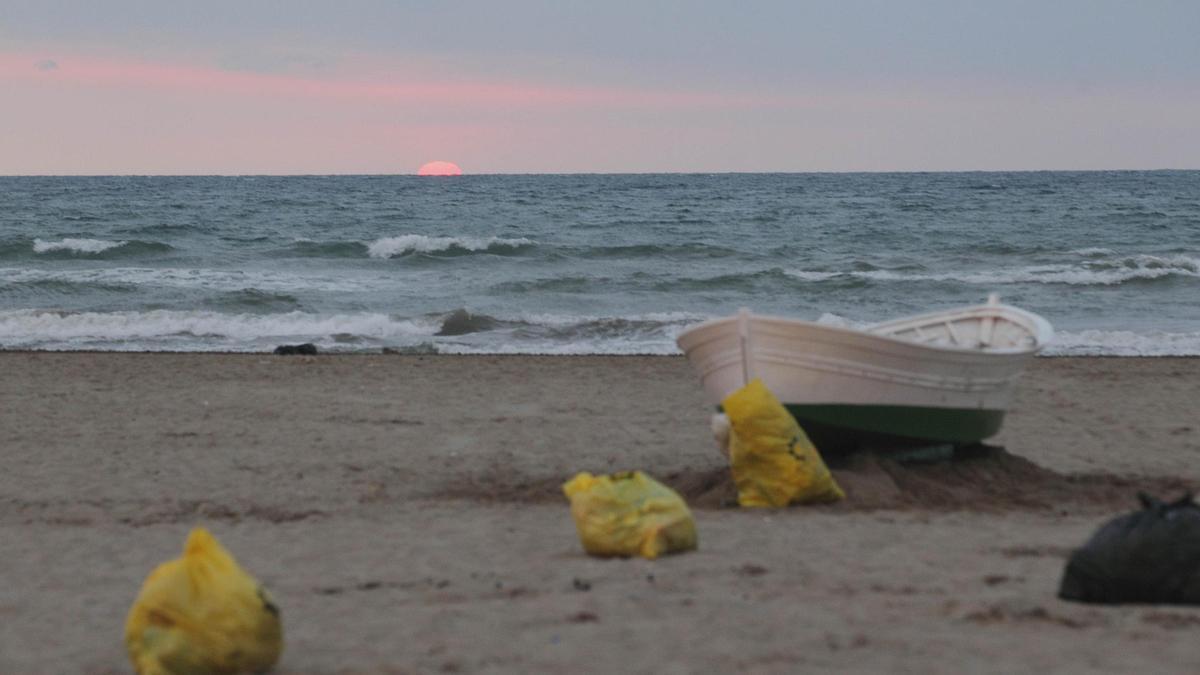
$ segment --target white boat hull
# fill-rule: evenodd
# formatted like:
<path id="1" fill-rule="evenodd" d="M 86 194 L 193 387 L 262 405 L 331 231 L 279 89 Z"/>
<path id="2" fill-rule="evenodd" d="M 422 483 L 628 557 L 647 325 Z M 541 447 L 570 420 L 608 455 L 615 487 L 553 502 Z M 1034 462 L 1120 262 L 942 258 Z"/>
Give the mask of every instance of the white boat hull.
<path id="1" fill-rule="evenodd" d="M 995 432 L 1010 403 L 1018 376 L 1053 333 L 1042 318 L 1008 306 L 989 304 L 895 321 L 859 330 L 744 312 L 698 325 L 680 334 L 677 342 L 700 375 L 705 391 L 714 405 L 757 376 L 804 422 L 849 424 L 849 429 L 922 440 L 974 442 Z"/>

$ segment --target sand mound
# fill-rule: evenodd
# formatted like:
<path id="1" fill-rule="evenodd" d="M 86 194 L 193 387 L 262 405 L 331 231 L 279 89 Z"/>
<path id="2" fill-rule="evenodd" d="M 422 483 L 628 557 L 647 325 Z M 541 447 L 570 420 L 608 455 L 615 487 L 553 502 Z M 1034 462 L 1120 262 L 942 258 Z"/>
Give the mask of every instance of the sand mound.
<path id="1" fill-rule="evenodd" d="M 830 465 L 835 477 L 848 496 L 844 502 L 815 508 L 836 511 L 899 509 L 994 511 L 1023 510 L 1045 510 L 1062 514 L 1079 509 L 1106 509 L 1136 506 L 1136 491 L 1144 491 L 1168 498 L 1195 487 L 1185 480 L 1172 477 L 1121 476 L 1110 474 L 1059 474 L 997 447 L 982 445 L 959 449 L 952 458 L 935 461 L 899 461 L 883 453 L 861 453 L 831 460 Z M 436 497 L 490 501 L 536 503 L 564 501 L 560 478 L 522 480 L 521 476 L 492 474 L 486 483 L 465 479 L 444 486 Z M 656 477 L 679 492 L 694 509 L 736 507 L 736 489 L 725 465 L 710 468 L 678 471 Z"/>

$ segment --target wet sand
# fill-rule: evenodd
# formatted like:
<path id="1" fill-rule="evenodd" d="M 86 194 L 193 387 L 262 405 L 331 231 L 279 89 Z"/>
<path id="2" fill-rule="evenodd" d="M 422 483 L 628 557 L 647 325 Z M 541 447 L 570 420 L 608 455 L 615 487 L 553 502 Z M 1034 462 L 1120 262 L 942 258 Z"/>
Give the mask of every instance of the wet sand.
<path id="1" fill-rule="evenodd" d="M 191 525 L 205 524 L 271 589 L 283 611 L 286 647 L 276 673 L 873 671 L 926 672 L 1197 672 L 1200 609 L 1144 606 L 1098 607 L 1061 602 L 1055 596 L 1065 556 L 1109 516 L 1133 507 L 1138 488 L 1169 495 L 1200 483 L 1200 359 L 1044 358 L 1027 373 L 995 450 L 953 465 L 900 465 L 885 458 L 854 458 L 834 470 L 851 498 L 836 506 L 766 511 L 723 507 L 729 484 L 708 430 L 709 410 L 691 368 L 679 357 L 321 356 L 0 353 L 0 673 L 128 673 L 121 636 L 125 613 L 147 571 L 177 554 Z M 694 505 L 701 549 L 656 561 L 592 559 L 583 554 L 558 485 L 578 470 L 602 471 L 641 468 L 681 489 Z"/>

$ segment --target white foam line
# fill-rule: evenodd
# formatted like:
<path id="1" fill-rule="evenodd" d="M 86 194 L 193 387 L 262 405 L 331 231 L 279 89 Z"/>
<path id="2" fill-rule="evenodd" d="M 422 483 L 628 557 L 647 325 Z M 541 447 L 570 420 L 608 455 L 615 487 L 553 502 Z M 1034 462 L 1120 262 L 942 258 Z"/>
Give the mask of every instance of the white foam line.
<path id="1" fill-rule="evenodd" d="M 35 253 L 42 253 L 65 250 L 83 253 L 99 253 L 109 249 L 125 245 L 128 241 L 107 241 L 94 239 L 72 238 L 67 238 L 57 241 L 44 240 L 39 238 L 34 240 L 33 249 Z"/>
<path id="2" fill-rule="evenodd" d="M 407 234 L 394 237 L 381 238 L 368 244 L 368 254 L 374 258 L 389 258 L 412 252 L 428 253 L 449 250 L 456 247 L 471 251 L 486 250 L 494 246 L 514 247 L 535 244 L 532 240 L 524 238 L 508 239 L 496 237 L 433 237 L 415 234 Z"/>
<path id="3" fill-rule="evenodd" d="M 77 340 L 81 339 L 114 341 L 144 339 L 192 339 L 204 337 L 238 341 L 261 340 L 292 336 L 325 336 L 344 333 L 367 338 L 387 339 L 429 335 L 436 330 L 437 322 L 395 318 L 375 313 L 336 315 L 320 315 L 296 312 L 263 315 L 159 310 L 147 312 L 69 313 L 32 310 L 0 311 L 0 341 L 26 343 Z"/>
<path id="4" fill-rule="evenodd" d="M 208 311 L 90 312 L 72 313 L 24 309 L 0 311 L 0 346 L 11 348 L 60 349 L 85 348 L 119 351 L 137 349 L 261 351 L 281 342 L 310 341 L 333 350 L 373 349 L 384 345 L 410 347 L 429 342 L 444 353 L 513 354 L 679 354 L 673 338 L 696 316 L 670 313 L 620 317 L 569 317 L 550 315 L 547 321 L 525 321 L 544 326 L 584 325 L 594 321 L 670 321 L 649 334 L 640 331 L 611 337 L 591 336 L 562 341 L 544 338 L 514 340 L 509 331 L 490 331 L 446 338 L 434 336 L 441 324 L 440 315 L 403 318 L 377 313 L 321 314 L 294 312 L 267 314 L 228 314 Z M 1182 332 L 1085 329 L 1059 332 L 1044 353 L 1050 355 L 1172 356 L 1200 356 L 1200 332 Z M 825 313 L 817 321 L 829 325 L 860 325 L 843 317 Z M 342 334 L 363 341 L 360 345 L 339 340 Z"/>
<path id="5" fill-rule="evenodd" d="M 245 272 L 238 270 L 172 268 L 135 268 L 124 267 L 80 270 L 45 270 L 22 268 L 0 268 L 0 280 L 12 283 L 59 281 L 74 283 L 129 284 L 216 290 L 239 290 L 250 287 L 266 291 L 294 292 L 298 289 L 326 291 L 346 291 L 379 289 L 381 284 L 396 284 L 396 279 L 385 276 L 366 278 L 341 277 L 337 278 L 303 276 L 294 274 L 266 272 Z"/>
<path id="6" fill-rule="evenodd" d="M 1089 329 L 1078 331 L 1056 331 L 1054 340 L 1043 353 L 1047 355 L 1094 355 L 1117 356 L 1200 356 L 1200 332 L 1178 333 L 1155 331 L 1147 333 L 1137 333 L 1125 330 L 1104 330 Z"/>

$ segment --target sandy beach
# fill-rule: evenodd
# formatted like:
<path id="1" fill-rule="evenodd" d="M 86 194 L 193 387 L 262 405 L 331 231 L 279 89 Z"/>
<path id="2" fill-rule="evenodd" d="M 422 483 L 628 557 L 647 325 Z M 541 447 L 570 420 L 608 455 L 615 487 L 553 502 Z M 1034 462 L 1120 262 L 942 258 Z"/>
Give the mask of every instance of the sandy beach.
<path id="1" fill-rule="evenodd" d="M 123 620 L 143 578 L 157 563 L 176 556 L 190 527 L 205 524 L 272 592 L 282 609 L 286 642 L 278 673 L 577 672 L 617 673 L 762 672 L 1198 672 L 1200 609 L 1156 606 L 1099 607 L 1060 602 L 1055 596 L 1065 556 L 1108 517 L 1133 508 L 1139 488 L 1169 497 L 1200 485 L 1200 358 L 1041 358 L 1027 371 L 994 452 L 952 465 L 901 466 L 885 458 L 859 457 L 832 463 L 850 498 L 838 505 L 769 511 L 729 508 L 726 470 L 708 433 L 709 405 L 683 357 L 323 356 L 0 352 L 0 673 L 124 673 L 130 670 L 122 642 Z M 639 468 L 677 487 L 694 504 L 700 550 L 655 561 L 593 559 L 583 553 L 559 486 L 577 471 L 604 472 Z"/>

